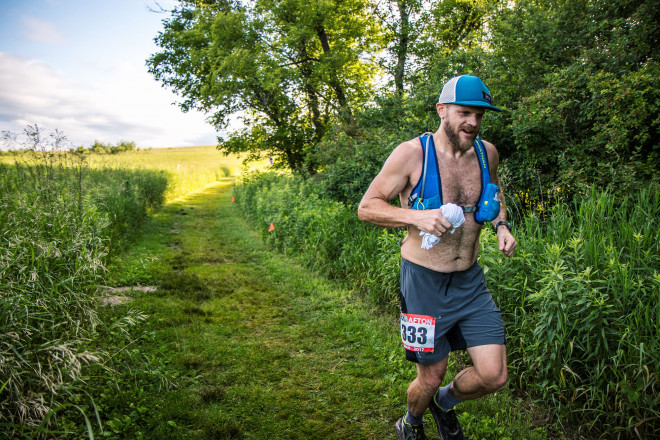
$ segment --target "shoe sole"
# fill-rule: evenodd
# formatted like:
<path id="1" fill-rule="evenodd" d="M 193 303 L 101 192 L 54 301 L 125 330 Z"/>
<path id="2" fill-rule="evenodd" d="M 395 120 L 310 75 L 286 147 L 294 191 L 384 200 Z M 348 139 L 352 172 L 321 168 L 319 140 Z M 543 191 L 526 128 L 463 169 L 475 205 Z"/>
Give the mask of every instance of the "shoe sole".
<path id="1" fill-rule="evenodd" d="M 399 424 L 399 422 L 398 420 L 395 424 L 395 431 L 399 440 L 405 440 L 404 434 L 402 429 Z"/>

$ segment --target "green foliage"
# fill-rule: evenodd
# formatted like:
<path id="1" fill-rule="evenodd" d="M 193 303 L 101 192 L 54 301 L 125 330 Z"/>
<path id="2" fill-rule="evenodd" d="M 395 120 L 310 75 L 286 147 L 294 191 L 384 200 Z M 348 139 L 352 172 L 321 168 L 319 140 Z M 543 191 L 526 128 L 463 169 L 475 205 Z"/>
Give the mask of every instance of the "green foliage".
<path id="1" fill-rule="evenodd" d="M 85 188 L 92 188 L 89 195 L 101 213 L 105 214 L 109 222 L 108 234 L 111 250 L 115 251 L 123 245 L 135 234 L 139 231 L 139 228 L 147 218 L 149 212 L 162 205 L 168 184 L 168 179 L 166 175 L 160 172 L 144 170 L 106 169 L 88 170 L 84 184 Z"/>
<path id="2" fill-rule="evenodd" d="M 397 241 L 401 239 L 400 233 L 392 232 L 361 222 L 357 217 L 356 205 L 333 201 L 322 197 L 313 181 L 305 181 L 300 178 L 269 173 L 245 177 L 235 191 L 237 202 L 246 217 L 251 219 L 262 230 L 267 242 L 286 253 L 295 256 L 312 268 L 330 277 L 344 279 L 379 302 L 385 304 L 394 304 L 398 299 L 398 269 L 399 259 Z M 268 232 L 270 222 L 274 224 L 275 231 Z M 381 264 L 375 265 L 370 263 L 375 258 Z"/>
<path id="3" fill-rule="evenodd" d="M 507 324 L 511 377 L 516 377 L 518 387 L 534 390 L 546 401 L 552 403 L 561 419 L 578 423 L 585 432 L 599 432 L 601 426 L 611 426 L 610 437 L 630 438 L 636 430 L 643 438 L 652 437 L 660 425 L 656 376 L 660 357 L 658 301 L 660 262 L 657 238 L 660 231 L 657 215 L 660 205 L 656 187 L 619 199 L 608 192 L 593 192 L 571 204 L 557 203 L 543 222 L 531 213 L 515 228 L 519 244 L 515 257 L 506 260 L 494 251 L 492 241 L 485 241 L 480 258 Z"/>
<path id="4" fill-rule="evenodd" d="M 636 188 L 640 182 L 657 179 L 655 171 L 659 165 L 660 139 L 660 97 L 658 77 L 660 66 L 657 62 L 646 62 L 638 70 L 622 75 L 601 71 L 586 77 L 574 65 L 553 76 L 550 85 L 521 100 L 512 117 L 512 133 L 519 157 L 504 162 L 510 170 L 515 169 L 515 176 L 511 180 L 515 187 L 522 189 L 535 187 L 534 174 L 541 176 L 541 187 L 561 186 L 569 193 L 583 192 L 594 185 L 611 188 L 624 194 Z"/>
<path id="5" fill-rule="evenodd" d="M 318 167 L 307 154 L 321 138 L 328 126 L 339 119 L 348 118 L 354 106 L 366 100 L 374 66 L 362 56 L 372 49 L 371 25 L 365 12 L 366 1 L 316 1 L 312 2 L 262 0 L 249 4 L 242 4 L 226 1 L 209 4 L 186 1 L 172 11 L 171 18 L 164 21 L 165 29 L 155 40 L 162 50 L 147 60 L 152 74 L 183 97 L 182 109 L 199 108 L 212 114 L 212 122 L 220 130 L 225 130 L 233 113 L 242 112 L 244 129 L 231 134 L 230 139 L 219 146 L 226 152 L 264 152 L 294 171 L 314 173 Z"/>
<path id="6" fill-rule="evenodd" d="M 565 195 L 583 193 L 595 184 L 624 194 L 650 179 L 657 180 L 657 174 L 648 171 L 658 168 L 659 128 L 659 88 L 656 35 L 657 23 L 648 22 L 659 13 L 653 2 L 559 1 L 531 1 L 516 2 L 516 7 L 503 9 L 497 20 L 493 20 L 492 56 L 482 58 L 483 71 L 498 103 L 511 110 L 513 116 L 497 115 L 497 124 L 487 131 L 488 137 L 500 147 L 503 163 L 510 173 L 510 185 L 514 192 L 562 187 Z"/>
<path id="7" fill-rule="evenodd" d="M 420 121 L 413 116 L 417 108 L 411 108 L 413 103 L 407 102 L 403 103 L 396 97 L 377 99 L 379 106 L 366 109 L 355 115 L 354 121 L 347 125 L 338 125 L 330 129 L 314 153 L 315 160 L 327 166 L 315 177 L 324 189 L 324 195 L 350 206 L 358 204 L 370 183 L 380 170 L 387 157 L 398 144 L 421 134 L 420 129 Z M 435 123 L 430 115 L 427 125 L 422 121 L 421 126 L 432 130 Z"/>
<path id="8" fill-rule="evenodd" d="M 585 433 L 599 432 L 601 426 L 610 426 L 615 434 L 624 438 L 636 431 L 650 435 L 658 429 L 659 419 L 656 375 L 660 353 L 660 318 L 657 307 L 660 289 L 660 249 L 656 239 L 660 234 L 660 191 L 652 188 L 621 199 L 608 192 L 593 192 L 572 204 L 557 199 L 541 217 L 532 213 L 524 216 L 515 229 L 519 245 L 515 256 L 508 260 L 497 251 L 495 237 L 490 230 L 483 230 L 480 261 L 506 322 L 511 375 L 516 386 L 538 395 L 555 408 L 558 419 L 579 425 Z M 340 277 L 382 304 L 395 305 L 398 299 L 401 232 L 376 228 L 358 221 L 354 206 L 324 199 L 313 181 L 283 175 L 259 174 L 245 179 L 235 190 L 237 201 L 244 214 L 260 228 L 269 243 L 325 274 Z M 276 230 L 267 231 L 271 221 Z"/>
<path id="9" fill-rule="evenodd" d="M 95 140 L 93 144 L 90 147 L 90 151 L 94 153 L 106 153 L 115 154 L 127 151 L 133 151 L 137 149 L 135 142 L 131 141 L 125 141 L 123 140 L 119 142 L 114 146 Z"/>
<path id="10" fill-rule="evenodd" d="M 469 438 L 476 440 L 515 440 L 517 437 L 510 435 L 510 429 L 502 424 L 501 420 L 507 418 L 505 414 L 499 412 L 493 417 L 486 416 L 464 412 L 459 415 L 459 419 L 464 432 L 469 432 Z M 525 437 L 529 439 L 540 440 L 544 440 L 548 439 L 548 435 L 543 427 L 539 427 L 525 432 Z"/>
<path id="11" fill-rule="evenodd" d="M 131 141 L 127 141 L 121 140 L 123 141 L 119 141 L 115 147 L 111 147 L 111 153 L 115 154 L 120 152 L 129 151 L 133 151 L 137 149 L 135 142 Z"/>

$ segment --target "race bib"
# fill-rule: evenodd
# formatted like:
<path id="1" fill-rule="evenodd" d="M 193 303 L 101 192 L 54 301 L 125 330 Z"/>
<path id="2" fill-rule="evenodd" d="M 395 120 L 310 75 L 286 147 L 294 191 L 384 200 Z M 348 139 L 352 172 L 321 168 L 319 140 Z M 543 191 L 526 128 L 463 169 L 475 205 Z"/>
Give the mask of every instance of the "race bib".
<path id="1" fill-rule="evenodd" d="M 434 352 L 434 347 L 435 323 L 435 318 L 431 316 L 401 313 L 401 337 L 404 348 L 411 351 L 418 352 Z"/>

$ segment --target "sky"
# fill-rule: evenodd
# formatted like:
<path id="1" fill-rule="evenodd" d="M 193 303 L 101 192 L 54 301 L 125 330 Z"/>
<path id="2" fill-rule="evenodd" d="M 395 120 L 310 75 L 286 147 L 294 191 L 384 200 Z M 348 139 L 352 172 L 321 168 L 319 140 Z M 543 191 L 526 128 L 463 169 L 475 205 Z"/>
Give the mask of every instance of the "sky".
<path id="1" fill-rule="evenodd" d="M 89 146 L 96 141 L 114 145 L 120 141 L 134 141 L 139 148 L 174 147 L 217 144 L 217 136 L 214 128 L 205 121 L 206 116 L 199 112 L 183 113 L 175 103 L 180 100 L 171 89 L 163 88 L 148 71 L 145 61 L 159 49 L 153 41 L 162 27 L 162 20 L 168 16 L 150 11 L 161 6 L 167 10 L 175 4 L 175 0 L 0 0 L 0 131 L 9 131 L 20 135 L 28 125 L 38 125 L 43 134 L 62 132 L 72 146 Z"/>

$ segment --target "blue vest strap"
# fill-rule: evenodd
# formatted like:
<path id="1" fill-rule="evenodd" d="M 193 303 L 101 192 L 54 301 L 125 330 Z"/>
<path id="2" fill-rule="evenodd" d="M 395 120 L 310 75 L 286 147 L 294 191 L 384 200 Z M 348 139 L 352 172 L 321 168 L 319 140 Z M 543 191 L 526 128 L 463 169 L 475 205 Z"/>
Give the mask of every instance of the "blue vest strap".
<path id="1" fill-rule="evenodd" d="M 443 204 L 442 197 L 442 187 L 433 140 L 432 133 L 426 133 L 419 137 L 422 146 L 423 154 L 423 158 L 422 173 L 418 182 L 412 189 L 408 201 L 408 206 L 414 209 L 423 209 L 438 208 Z M 481 178 L 481 191 L 478 204 L 475 206 L 462 206 L 463 211 L 467 213 L 480 211 L 478 207 L 489 204 L 485 200 L 487 187 L 491 182 L 491 178 L 488 161 L 487 153 L 483 142 L 477 138 L 474 143 L 474 147 L 478 158 Z M 427 179 L 431 181 L 427 187 Z"/>

